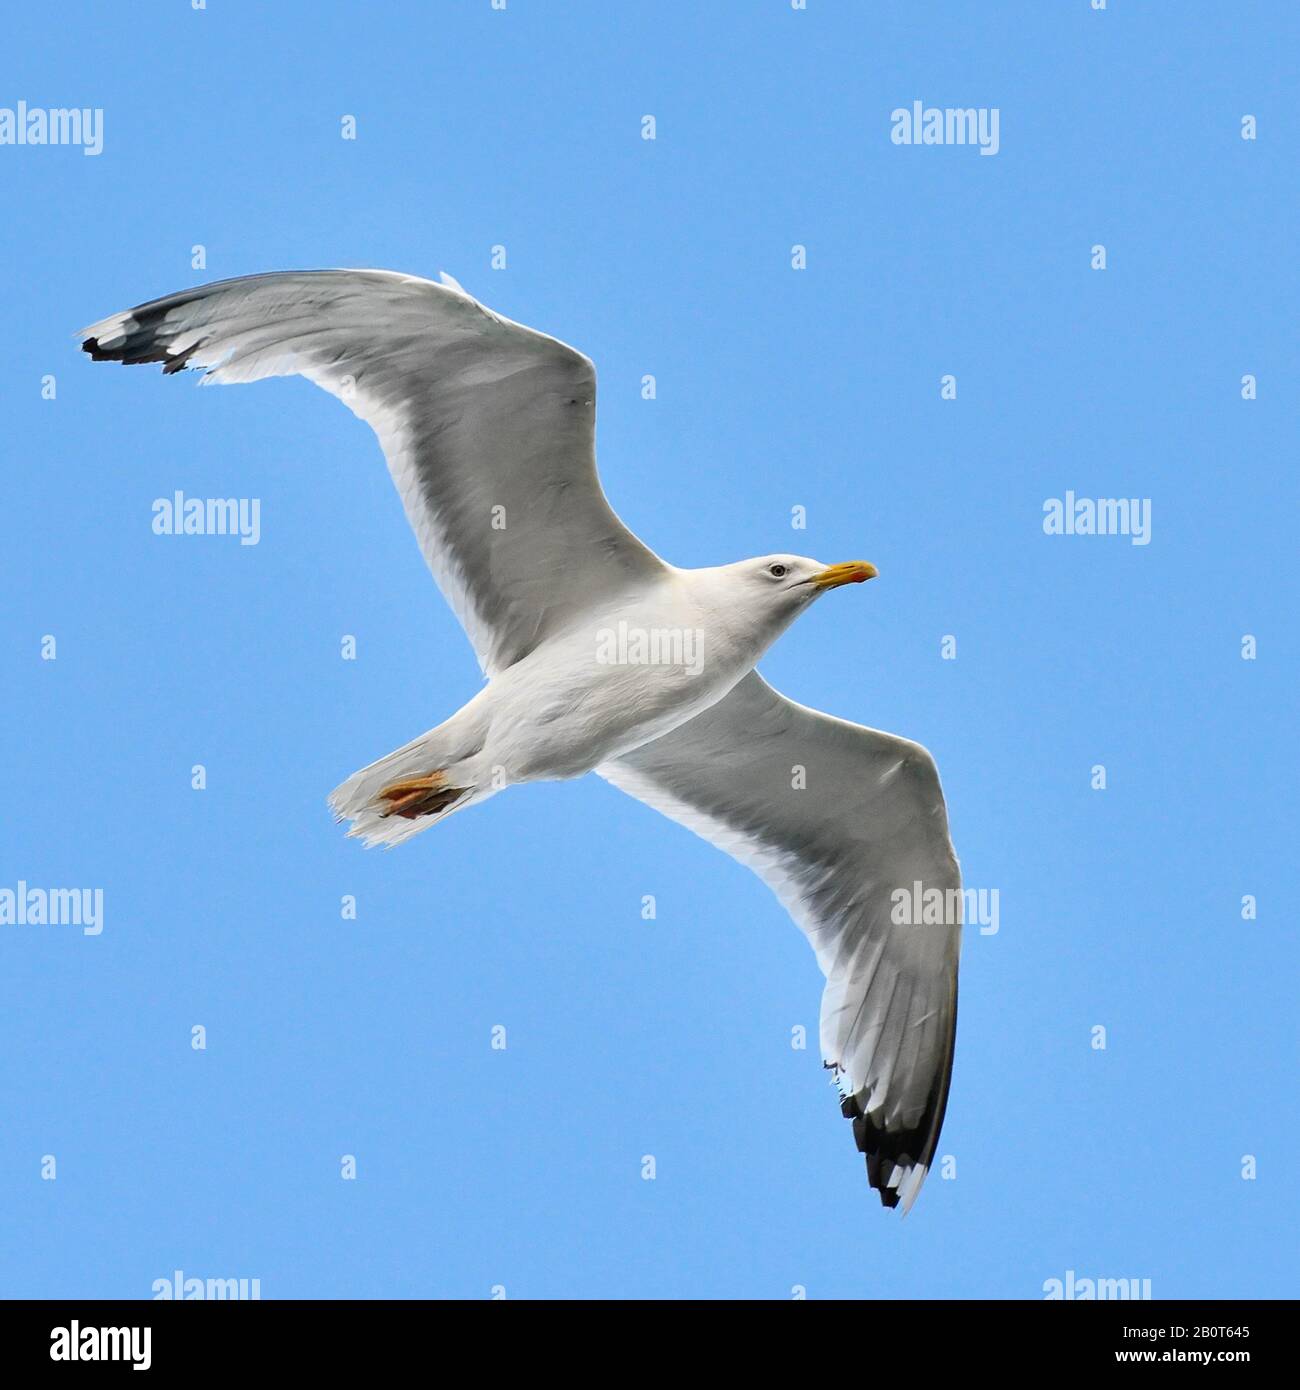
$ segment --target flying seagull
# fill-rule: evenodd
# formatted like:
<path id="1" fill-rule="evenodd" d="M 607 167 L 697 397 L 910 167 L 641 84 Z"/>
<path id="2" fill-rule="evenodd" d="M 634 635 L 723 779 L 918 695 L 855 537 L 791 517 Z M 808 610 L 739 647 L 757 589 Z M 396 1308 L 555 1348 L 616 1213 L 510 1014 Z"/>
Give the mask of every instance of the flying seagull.
<path id="1" fill-rule="evenodd" d="M 83 347 L 94 360 L 206 369 L 203 382 L 233 383 L 298 373 L 332 393 L 374 429 L 430 571 L 464 627 L 487 679 L 482 690 L 447 721 L 349 777 L 328 799 L 353 836 L 390 847 L 517 782 L 578 777 L 592 770 L 753 868 L 807 935 L 826 979 L 819 1038 L 871 1181 L 885 1205 L 910 1208 L 931 1166 L 949 1092 L 955 1034 L 960 911 L 918 914 L 909 907 L 926 900 L 960 905 L 960 879 L 935 762 L 921 745 L 801 706 L 772 689 L 753 668 L 770 644 L 825 592 L 877 576 L 869 562 L 826 564 L 785 553 L 693 570 L 665 563 L 622 524 L 605 499 L 594 462 L 596 376 L 591 360 L 562 342 L 492 313 L 445 274 L 440 282 L 379 270 L 328 270 L 254 275 L 187 290 L 114 315 L 82 331 Z"/>

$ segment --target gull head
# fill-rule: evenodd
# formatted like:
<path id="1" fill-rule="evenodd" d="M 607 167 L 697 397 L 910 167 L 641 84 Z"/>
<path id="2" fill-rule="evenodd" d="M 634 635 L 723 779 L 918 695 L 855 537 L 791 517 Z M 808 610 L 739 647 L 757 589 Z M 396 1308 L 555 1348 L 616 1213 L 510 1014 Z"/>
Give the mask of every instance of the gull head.
<path id="1" fill-rule="evenodd" d="M 724 613 L 740 617 L 760 635 L 765 645 L 779 635 L 822 594 L 848 584 L 861 583 L 877 576 L 876 566 L 861 560 L 828 565 L 808 557 L 776 553 L 697 573 L 710 576 L 708 581 L 715 604 Z"/>
<path id="2" fill-rule="evenodd" d="M 766 593 L 775 607 L 802 607 L 829 590 L 853 583 L 861 583 L 876 577 L 879 573 L 873 564 L 863 561 L 850 561 L 829 565 L 807 557 L 781 554 L 761 557 L 730 567 L 756 593 Z"/>

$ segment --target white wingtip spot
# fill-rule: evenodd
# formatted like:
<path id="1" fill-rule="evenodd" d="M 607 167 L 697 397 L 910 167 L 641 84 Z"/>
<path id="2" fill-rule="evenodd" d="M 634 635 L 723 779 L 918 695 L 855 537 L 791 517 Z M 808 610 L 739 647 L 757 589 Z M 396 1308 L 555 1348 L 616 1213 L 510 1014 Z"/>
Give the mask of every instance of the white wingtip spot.
<path id="1" fill-rule="evenodd" d="M 82 341 L 93 337 L 101 348 L 108 349 L 115 347 L 124 341 L 130 332 L 138 326 L 127 311 L 116 314 L 80 330 L 75 336 Z"/>
<path id="2" fill-rule="evenodd" d="M 927 1165 L 915 1164 L 906 1174 L 898 1185 L 898 1189 L 903 1209 L 903 1216 L 907 1215 L 913 1207 L 928 1173 Z"/>

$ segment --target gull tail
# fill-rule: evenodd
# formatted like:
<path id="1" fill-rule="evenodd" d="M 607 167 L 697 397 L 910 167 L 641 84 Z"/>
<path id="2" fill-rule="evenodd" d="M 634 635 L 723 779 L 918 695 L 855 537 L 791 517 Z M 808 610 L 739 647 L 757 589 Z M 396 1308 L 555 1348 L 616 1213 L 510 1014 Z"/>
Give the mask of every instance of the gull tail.
<path id="1" fill-rule="evenodd" d="M 486 799 L 500 788 L 481 780 L 471 768 L 473 757 L 447 763 L 444 746 L 440 755 L 437 729 L 353 774 L 330 794 L 328 802 L 337 820 L 350 820 L 349 836 L 360 838 L 367 847 L 381 845 L 390 849 L 469 805 Z"/>

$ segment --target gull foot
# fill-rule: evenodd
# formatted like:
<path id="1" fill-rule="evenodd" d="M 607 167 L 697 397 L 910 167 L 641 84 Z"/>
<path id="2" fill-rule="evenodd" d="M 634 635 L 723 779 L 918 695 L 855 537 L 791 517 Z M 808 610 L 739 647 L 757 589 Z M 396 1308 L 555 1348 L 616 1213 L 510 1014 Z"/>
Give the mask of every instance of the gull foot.
<path id="1" fill-rule="evenodd" d="M 382 817 L 397 816 L 407 819 L 415 819 L 445 810 L 467 793 L 468 789 L 448 785 L 443 772 L 435 772 L 424 776 L 406 779 L 394 783 L 380 790 L 373 803 Z"/>

